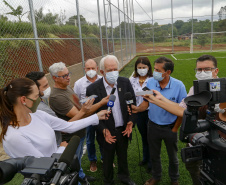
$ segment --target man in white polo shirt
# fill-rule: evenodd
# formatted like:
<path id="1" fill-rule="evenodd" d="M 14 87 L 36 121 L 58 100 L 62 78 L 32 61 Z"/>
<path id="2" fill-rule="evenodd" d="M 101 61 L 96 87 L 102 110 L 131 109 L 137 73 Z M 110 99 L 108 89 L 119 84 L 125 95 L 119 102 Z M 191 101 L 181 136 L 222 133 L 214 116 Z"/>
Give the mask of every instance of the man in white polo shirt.
<path id="1" fill-rule="evenodd" d="M 97 74 L 98 68 L 97 63 L 92 59 L 88 59 L 85 63 L 85 67 L 84 69 L 86 73 L 86 75 L 75 82 L 74 87 L 74 91 L 78 96 L 80 100 L 85 98 L 86 96 L 86 89 L 90 84 L 103 77 Z M 90 163 L 90 170 L 91 172 L 95 172 L 97 171 L 97 167 L 96 162 L 97 161 L 95 145 L 95 127 L 91 126 L 88 126 L 86 130 L 87 134 L 86 135 L 86 142 L 88 154 L 88 156 Z M 101 157 L 101 161 L 102 159 L 102 148 L 100 146 Z"/>

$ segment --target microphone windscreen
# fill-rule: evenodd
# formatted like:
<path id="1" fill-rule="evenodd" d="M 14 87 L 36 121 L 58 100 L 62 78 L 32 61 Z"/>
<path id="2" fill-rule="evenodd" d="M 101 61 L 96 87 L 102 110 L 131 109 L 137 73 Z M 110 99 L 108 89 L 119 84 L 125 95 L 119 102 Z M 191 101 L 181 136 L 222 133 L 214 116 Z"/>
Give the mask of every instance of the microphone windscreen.
<path id="1" fill-rule="evenodd" d="M 131 92 L 126 92 L 124 95 L 125 100 L 128 100 L 126 101 L 131 100 L 132 100 L 132 96 Z"/>
<path id="2" fill-rule="evenodd" d="M 63 162 L 67 164 L 67 166 L 71 166 L 70 165 L 72 162 L 75 155 L 75 154 L 80 142 L 80 138 L 77 136 L 73 136 L 69 142 L 67 146 L 61 156 L 58 162 Z"/>
<path id="3" fill-rule="evenodd" d="M 116 96 L 112 94 L 111 96 L 110 94 L 109 101 L 111 101 L 115 102 Z"/>

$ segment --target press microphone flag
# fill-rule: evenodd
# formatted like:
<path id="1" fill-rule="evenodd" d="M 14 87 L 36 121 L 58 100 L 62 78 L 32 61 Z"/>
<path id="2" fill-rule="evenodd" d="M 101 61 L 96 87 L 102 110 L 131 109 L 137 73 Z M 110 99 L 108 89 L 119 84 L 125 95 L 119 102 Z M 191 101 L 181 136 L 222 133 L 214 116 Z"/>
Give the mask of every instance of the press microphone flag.
<path id="1" fill-rule="evenodd" d="M 114 101 L 115 103 L 116 96 L 112 94 L 111 96 L 110 94 L 109 100 L 107 104 L 108 108 L 108 110 L 109 112 L 114 105 Z"/>

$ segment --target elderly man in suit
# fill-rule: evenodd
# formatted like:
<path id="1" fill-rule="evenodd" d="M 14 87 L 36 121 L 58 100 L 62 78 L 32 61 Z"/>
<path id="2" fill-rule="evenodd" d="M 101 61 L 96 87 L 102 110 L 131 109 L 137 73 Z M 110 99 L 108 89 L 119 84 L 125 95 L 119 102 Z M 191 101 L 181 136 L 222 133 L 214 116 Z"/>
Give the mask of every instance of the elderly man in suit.
<path id="1" fill-rule="evenodd" d="M 103 148 L 103 155 L 104 181 L 105 185 L 110 185 L 114 183 L 113 176 L 113 166 L 114 156 L 116 152 L 118 160 L 118 176 L 119 180 L 125 184 L 132 185 L 136 184 L 130 179 L 129 175 L 127 157 L 128 140 L 131 139 L 132 128 L 134 124 L 134 115 L 130 115 L 127 111 L 127 106 L 126 101 L 124 97 L 125 93 L 130 92 L 132 95 L 134 104 L 136 100 L 132 86 L 130 83 L 129 79 L 123 77 L 119 77 L 119 71 L 118 73 L 119 64 L 118 60 L 115 56 L 111 55 L 107 55 L 101 59 L 100 64 L 100 72 L 102 73 L 103 77 L 87 87 L 86 96 L 95 95 L 99 96 L 95 100 L 96 103 L 100 101 L 103 98 L 110 94 L 113 88 L 116 88 L 114 94 L 116 98 L 114 105 L 112 109 L 112 113 L 107 121 L 102 121 L 97 128 L 98 132 L 97 138 L 100 142 Z M 104 106 L 100 108 L 100 110 L 108 108 Z"/>

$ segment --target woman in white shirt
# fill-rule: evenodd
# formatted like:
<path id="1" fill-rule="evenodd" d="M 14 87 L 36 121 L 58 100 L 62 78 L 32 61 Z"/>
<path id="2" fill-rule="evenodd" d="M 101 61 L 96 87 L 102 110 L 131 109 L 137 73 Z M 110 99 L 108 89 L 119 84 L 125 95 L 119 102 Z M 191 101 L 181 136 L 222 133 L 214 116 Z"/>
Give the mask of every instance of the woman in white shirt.
<path id="1" fill-rule="evenodd" d="M 135 93 L 136 95 L 136 92 L 142 91 L 142 89 L 146 87 L 147 83 L 147 82 L 152 76 L 152 69 L 151 64 L 148 58 L 146 57 L 139 57 L 136 62 L 135 64 L 135 68 L 133 77 L 131 77 L 130 81 L 133 87 Z M 147 134 L 148 114 L 148 110 L 146 110 L 143 112 L 137 113 L 137 121 L 136 119 L 137 126 L 142 138 L 143 152 L 143 159 L 139 164 L 140 166 L 144 165 L 148 163 L 148 172 L 150 172 L 151 168 L 151 164 L 150 159 L 149 150 L 147 138 Z M 143 99 L 141 96 L 137 96 L 136 99 L 137 105 L 135 106 L 139 106 L 143 101 Z"/>
<path id="2" fill-rule="evenodd" d="M 90 125 L 95 125 L 99 124 L 99 119 L 106 119 L 107 110 L 102 111 L 87 118 L 76 121 L 76 116 L 72 118 L 69 122 L 63 120 L 52 116 L 42 111 L 36 111 L 37 107 L 40 102 L 39 91 L 34 81 L 26 78 L 19 78 L 11 81 L 5 88 L 1 90 L 0 97 L 0 119 L 2 131 L 0 136 L 5 152 L 12 158 L 28 156 L 41 157 L 50 157 L 54 153 L 62 153 L 67 143 L 64 141 L 58 149 L 57 147 L 54 130 L 59 131 L 65 132 L 72 133 L 86 127 Z"/>

